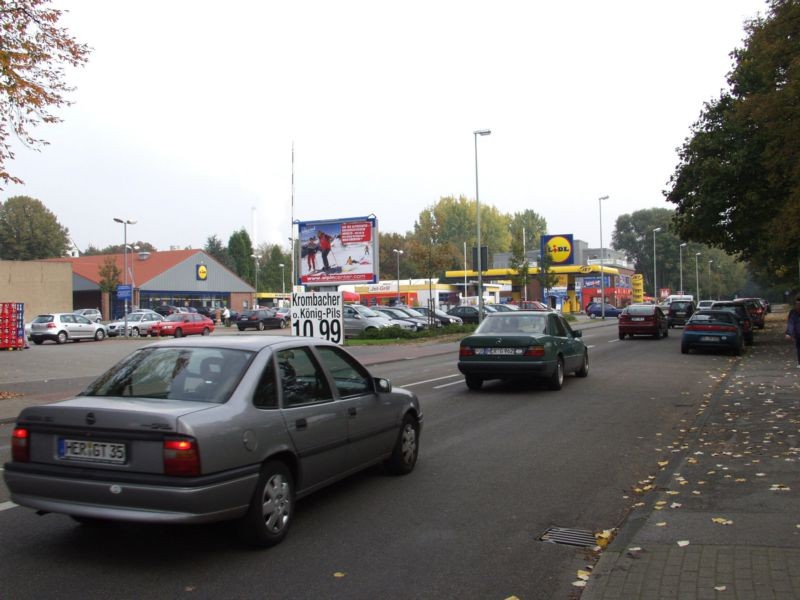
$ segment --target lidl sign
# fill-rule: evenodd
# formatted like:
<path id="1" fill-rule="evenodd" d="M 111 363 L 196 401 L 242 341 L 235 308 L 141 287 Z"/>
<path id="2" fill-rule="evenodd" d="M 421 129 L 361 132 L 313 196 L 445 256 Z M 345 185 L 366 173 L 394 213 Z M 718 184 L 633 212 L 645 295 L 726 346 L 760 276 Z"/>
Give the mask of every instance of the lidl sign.
<path id="1" fill-rule="evenodd" d="M 208 274 L 208 270 L 205 264 L 196 264 L 196 280 L 203 281 L 207 280 Z"/>
<path id="2" fill-rule="evenodd" d="M 541 238 L 541 250 L 543 257 L 546 252 L 550 256 L 554 265 L 569 265 L 574 264 L 573 234 L 562 234 L 560 235 L 543 235 Z"/>

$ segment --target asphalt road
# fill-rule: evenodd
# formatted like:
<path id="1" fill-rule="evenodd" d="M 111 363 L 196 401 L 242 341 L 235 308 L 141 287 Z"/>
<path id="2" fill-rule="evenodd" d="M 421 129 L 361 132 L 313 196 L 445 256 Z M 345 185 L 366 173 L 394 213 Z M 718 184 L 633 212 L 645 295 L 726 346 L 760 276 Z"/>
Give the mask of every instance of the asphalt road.
<path id="1" fill-rule="evenodd" d="M 596 531 L 618 526 L 635 501 L 631 491 L 657 472 L 657 462 L 669 456 L 696 418 L 704 396 L 714 389 L 735 358 L 709 354 L 680 355 L 678 329 L 665 340 L 642 339 L 619 341 L 613 318 L 608 325 L 584 332 L 591 349 L 589 378 L 568 377 L 561 392 L 534 385 L 487 383 L 480 392 L 468 391 L 457 371 L 453 354 L 374 365 L 370 370 L 418 393 L 425 415 L 419 462 L 412 475 L 395 479 L 376 467 L 299 502 L 292 532 L 283 544 L 267 551 L 251 551 L 240 546 L 226 524 L 200 527 L 113 526 L 95 529 L 80 526 L 60 515 L 39 516 L 19 506 L 0 511 L 3 598 L 37 598 L 80 594 L 80 598 L 397 598 L 534 599 L 575 597 L 575 571 L 593 562 L 586 550 L 539 541 L 540 535 L 552 525 Z M 141 342 L 83 343 L 71 347 L 43 346 L 29 350 L 31 358 L 48 351 L 49 377 L 78 376 L 78 356 L 100 355 L 109 364 L 117 347 Z M 0 427 L 0 459 L 8 459 L 8 425 Z"/>

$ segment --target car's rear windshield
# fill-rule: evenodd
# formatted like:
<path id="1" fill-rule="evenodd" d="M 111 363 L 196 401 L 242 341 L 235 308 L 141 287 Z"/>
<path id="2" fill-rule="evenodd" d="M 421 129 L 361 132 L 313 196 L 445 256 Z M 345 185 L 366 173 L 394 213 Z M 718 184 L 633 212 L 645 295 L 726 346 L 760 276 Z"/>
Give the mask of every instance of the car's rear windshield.
<path id="1" fill-rule="evenodd" d="M 141 349 L 123 360 L 102 375 L 86 388 L 82 395 L 126 398 L 130 397 L 222 403 L 226 401 L 241 378 L 254 353 L 246 351 L 205 347 L 200 348 L 178 347 Z"/>
<path id="2" fill-rule="evenodd" d="M 626 308 L 628 315 L 652 315 L 656 309 L 653 305 L 632 305 Z"/>
<path id="3" fill-rule="evenodd" d="M 670 304 L 670 309 L 675 310 L 686 310 L 691 304 L 690 302 L 684 301 L 675 301 Z"/>
<path id="4" fill-rule="evenodd" d="M 502 313 L 496 313 L 484 319 L 480 326 L 476 329 L 475 333 L 484 334 L 503 334 L 507 335 L 522 334 L 522 335 L 544 333 L 547 325 L 547 313 L 543 313 L 539 314 L 531 312 L 522 314 L 518 311 L 509 311 Z"/>
<path id="5" fill-rule="evenodd" d="M 725 310 L 716 310 L 714 311 L 702 311 L 694 314 L 691 319 L 690 322 L 694 324 L 713 324 L 732 324 L 736 322 L 732 313 Z"/>
<path id="6" fill-rule="evenodd" d="M 53 315 L 38 315 L 33 321 L 33 323 L 46 323 L 53 322 L 54 318 Z"/>

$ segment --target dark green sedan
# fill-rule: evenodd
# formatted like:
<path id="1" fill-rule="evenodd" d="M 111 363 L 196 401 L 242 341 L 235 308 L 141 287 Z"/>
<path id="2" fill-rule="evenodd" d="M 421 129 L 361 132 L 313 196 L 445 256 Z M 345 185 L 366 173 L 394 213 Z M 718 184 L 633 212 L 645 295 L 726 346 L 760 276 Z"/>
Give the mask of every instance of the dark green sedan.
<path id="1" fill-rule="evenodd" d="M 573 331 L 567 322 L 560 314 L 550 311 L 517 311 L 488 314 L 474 333 L 460 341 L 458 368 L 464 374 L 467 387 L 473 391 L 481 388 L 483 381 L 493 379 L 538 379 L 546 381 L 549 389 L 560 390 L 566 373 L 574 373 L 581 378 L 587 376 L 589 371 L 588 350 L 581 337 L 582 331 Z"/>

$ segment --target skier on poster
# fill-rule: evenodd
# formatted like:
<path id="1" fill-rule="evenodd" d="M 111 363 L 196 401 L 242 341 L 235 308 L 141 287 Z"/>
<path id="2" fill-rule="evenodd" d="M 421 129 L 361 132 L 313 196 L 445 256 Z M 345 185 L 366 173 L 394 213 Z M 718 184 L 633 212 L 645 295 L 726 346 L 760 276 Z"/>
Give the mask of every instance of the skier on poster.
<path id="1" fill-rule="evenodd" d="M 328 256 L 330 253 L 332 248 L 331 243 L 340 235 L 331 236 L 320 230 L 318 232 L 319 244 L 319 248 L 321 252 L 323 264 L 323 271 L 330 271 L 330 266 L 328 260 Z"/>

